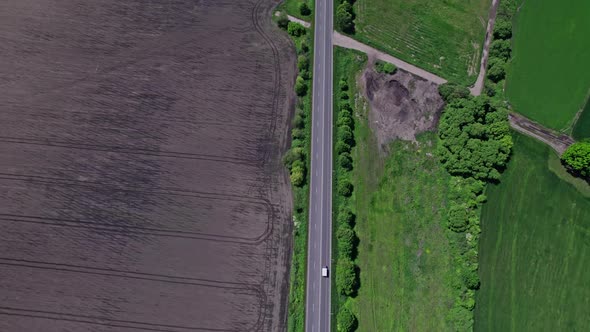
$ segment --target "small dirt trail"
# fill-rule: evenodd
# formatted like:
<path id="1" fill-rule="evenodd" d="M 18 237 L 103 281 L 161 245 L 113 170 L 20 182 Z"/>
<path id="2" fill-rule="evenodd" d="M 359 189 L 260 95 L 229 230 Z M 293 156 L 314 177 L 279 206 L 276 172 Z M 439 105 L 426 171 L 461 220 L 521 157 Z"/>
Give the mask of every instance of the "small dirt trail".
<path id="1" fill-rule="evenodd" d="M 436 84 L 442 84 L 447 82 L 445 79 L 415 66 L 397 58 L 357 41 L 334 30 L 333 38 L 334 44 L 345 48 L 354 49 L 366 53 L 367 55 L 375 57 L 377 59 L 391 63 L 403 70 L 423 78 Z"/>
<path id="2" fill-rule="evenodd" d="M 490 10 L 489 15 L 486 33 L 484 45 L 482 53 L 480 68 L 478 77 L 476 81 L 473 86 L 469 88 L 472 95 L 476 96 L 480 95 L 483 89 L 484 85 L 484 80 L 486 72 L 488 58 L 489 52 L 489 47 L 491 43 L 498 5 L 499 5 L 499 0 L 493 0 Z"/>
<path id="3" fill-rule="evenodd" d="M 516 113 L 510 113 L 509 118 L 510 124 L 512 128 L 519 132 L 543 142 L 553 148 L 560 155 L 572 144 L 576 141 L 573 138 L 567 135 L 556 132 L 546 128 Z"/>

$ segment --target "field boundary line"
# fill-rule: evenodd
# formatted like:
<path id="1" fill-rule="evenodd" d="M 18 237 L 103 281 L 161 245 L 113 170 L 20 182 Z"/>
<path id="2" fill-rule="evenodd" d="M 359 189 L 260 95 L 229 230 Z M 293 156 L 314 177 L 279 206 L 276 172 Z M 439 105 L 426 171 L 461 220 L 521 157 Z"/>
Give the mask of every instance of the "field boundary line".
<path id="1" fill-rule="evenodd" d="M 67 142 L 47 140 L 16 137 L 10 137 L 0 136 L 0 142 L 9 143 L 31 145 L 49 146 L 66 148 L 119 153 L 124 154 L 153 156 L 170 158 L 187 159 L 204 160 L 231 163 L 237 164 L 256 165 L 260 164 L 262 158 L 256 160 L 252 160 L 241 158 L 191 153 L 168 151 L 161 151 L 148 149 L 98 145 L 79 142 L 71 143 Z"/>

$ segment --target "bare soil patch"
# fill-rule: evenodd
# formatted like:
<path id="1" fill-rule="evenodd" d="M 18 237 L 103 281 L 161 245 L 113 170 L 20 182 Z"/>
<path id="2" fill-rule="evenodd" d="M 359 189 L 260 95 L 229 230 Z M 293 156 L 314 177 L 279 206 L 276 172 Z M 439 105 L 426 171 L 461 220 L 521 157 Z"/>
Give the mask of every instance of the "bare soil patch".
<path id="1" fill-rule="evenodd" d="M 291 225 L 291 196 L 280 157 L 286 145 L 295 62 L 290 41 L 269 21 L 276 0 L 243 1 L 217 0 L 188 1 L 60 1 L 6 0 L 0 6 L 3 46 L 0 52 L 0 189 L 0 291 L 4 294 L 0 317 L 0 331 L 275 331 L 285 329 Z"/>
<path id="2" fill-rule="evenodd" d="M 378 73 L 373 70 L 373 66 L 371 63 L 359 78 L 359 85 L 370 104 L 369 123 L 377 138 L 378 145 L 382 151 L 386 150 L 389 142 L 395 139 L 409 140 L 414 141 L 417 134 L 435 129 L 444 104 L 438 93 L 436 84 L 399 69 L 393 75 Z"/>

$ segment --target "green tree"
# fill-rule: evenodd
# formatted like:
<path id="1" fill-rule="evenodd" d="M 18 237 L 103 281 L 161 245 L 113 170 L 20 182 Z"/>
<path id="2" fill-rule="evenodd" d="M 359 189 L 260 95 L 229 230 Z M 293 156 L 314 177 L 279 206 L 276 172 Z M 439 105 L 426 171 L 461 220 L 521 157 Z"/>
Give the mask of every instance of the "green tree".
<path id="1" fill-rule="evenodd" d="M 297 37 L 304 35 L 306 31 L 304 27 L 301 24 L 294 22 L 289 21 L 288 23 L 287 30 L 289 35 Z"/>
<path id="2" fill-rule="evenodd" d="M 304 96 L 307 92 L 307 86 L 304 79 L 300 76 L 298 76 L 296 80 L 295 87 L 296 94 L 299 96 Z"/>
<path id="3" fill-rule="evenodd" d="M 351 227 L 353 227 L 356 217 L 354 213 L 347 207 L 343 207 L 339 210 L 338 214 L 338 218 L 337 220 L 339 224 L 347 224 Z"/>
<path id="4" fill-rule="evenodd" d="M 353 19 L 354 19 L 352 11 L 352 5 L 347 2 L 343 2 L 337 7 L 336 16 L 336 27 L 341 31 L 345 33 L 350 34 L 354 33 L 354 24 Z"/>
<path id="5" fill-rule="evenodd" d="M 346 126 L 341 126 L 339 127 L 338 128 L 338 140 L 352 146 L 354 142 L 354 139 L 352 131 L 350 127 Z"/>
<path id="6" fill-rule="evenodd" d="M 486 96 L 482 95 L 472 99 L 458 99 L 447 104 L 439 122 L 439 136 L 442 142 L 438 147 L 437 151 L 442 163 L 451 174 L 485 180 L 498 180 L 500 174 L 499 170 L 503 169 L 510 155 L 512 144 L 508 122 L 508 112 L 502 105 Z"/>
<path id="7" fill-rule="evenodd" d="M 311 9 L 309 7 L 306 2 L 302 2 L 301 4 L 300 2 L 299 8 L 300 14 L 304 16 L 307 16 L 311 14 Z"/>
<path id="8" fill-rule="evenodd" d="M 489 56 L 501 59 L 505 61 L 509 60 L 511 53 L 511 49 L 510 40 L 495 40 L 491 43 L 489 51 Z"/>
<path id="9" fill-rule="evenodd" d="M 336 154 L 348 153 L 351 151 L 351 146 L 345 142 L 339 141 L 336 143 L 335 150 Z"/>
<path id="10" fill-rule="evenodd" d="M 352 170 L 353 165 L 352 163 L 352 159 L 349 153 L 343 153 L 338 156 L 338 164 L 344 169 L 348 171 Z"/>
<path id="11" fill-rule="evenodd" d="M 501 59 L 497 58 L 490 58 L 488 64 L 488 69 L 486 73 L 487 77 L 493 82 L 496 83 L 504 79 L 505 77 L 505 67 L 506 63 Z"/>
<path id="12" fill-rule="evenodd" d="M 294 128 L 303 129 L 305 125 L 305 122 L 303 116 L 299 113 L 297 113 L 294 118 L 293 121 L 293 126 Z"/>
<path id="13" fill-rule="evenodd" d="M 512 25 L 511 21 L 503 19 L 497 19 L 495 22 L 493 34 L 494 38 L 499 39 L 504 39 L 502 40 L 510 39 L 512 35 Z"/>
<path id="14" fill-rule="evenodd" d="M 347 80 L 341 79 L 339 82 L 339 86 L 341 91 L 348 91 L 349 87 L 347 82 L 345 81 Z"/>
<path id="15" fill-rule="evenodd" d="M 343 295 L 348 296 L 354 295 L 357 289 L 358 285 L 358 281 L 357 268 L 353 262 L 349 259 L 345 258 L 339 258 L 338 261 L 337 268 L 336 283 L 338 286 L 339 293 Z"/>
<path id="16" fill-rule="evenodd" d="M 344 117 L 339 116 L 337 123 L 338 126 L 346 126 L 352 129 L 354 126 L 354 122 L 351 117 L 344 116 Z"/>
<path id="17" fill-rule="evenodd" d="M 290 168 L 293 163 L 297 160 L 303 160 L 305 156 L 303 148 L 299 147 L 295 147 L 287 151 L 287 152 L 283 158 L 283 161 L 286 166 Z"/>
<path id="18" fill-rule="evenodd" d="M 299 71 L 307 71 L 309 68 L 309 60 L 307 56 L 305 55 L 299 55 L 298 57 L 297 66 Z"/>
<path id="19" fill-rule="evenodd" d="M 438 86 L 438 90 L 439 94 L 443 100 L 447 103 L 451 102 L 453 100 L 463 98 L 468 98 L 470 95 L 468 88 L 459 85 L 454 83 L 445 83 Z"/>
<path id="20" fill-rule="evenodd" d="M 355 315 L 348 309 L 344 306 L 340 306 L 340 308 L 337 317 L 337 332 L 352 332 L 356 330 L 358 326 L 358 321 Z"/>
<path id="21" fill-rule="evenodd" d="M 307 53 L 309 50 L 309 44 L 307 40 L 308 39 L 302 39 L 300 44 L 300 48 L 302 53 Z"/>
<path id="22" fill-rule="evenodd" d="M 349 180 L 345 179 L 343 180 L 341 180 L 338 185 L 338 193 L 342 196 L 346 197 L 350 197 L 352 194 L 354 188 L 352 184 Z"/>
<path id="23" fill-rule="evenodd" d="M 284 12 L 281 12 L 280 15 L 277 20 L 277 24 L 281 29 L 286 30 L 288 29 L 289 20 L 287 16 Z"/>
<path id="24" fill-rule="evenodd" d="M 339 225 L 336 235 L 338 241 L 339 257 L 344 257 L 352 259 L 358 239 L 353 229 L 347 224 Z"/>
<path id="25" fill-rule="evenodd" d="M 590 142 L 578 142 L 569 146 L 566 150 L 561 157 L 562 164 L 564 165 L 569 172 L 576 176 L 582 177 L 589 181 L 590 177 Z"/>
<path id="26" fill-rule="evenodd" d="M 447 217 L 448 221 L 448 226 L 452 231 L 459 232 L 464 232 L 467 228 L 469 215 L 468 210 L 466 207 L 459 205 L 454 205 L 450 207 Z"/>
<path id="27" fill-rule="evenodd" d="M 480 279 L 478 275 L 476 270 L 467 269 L 463 269 L 462 273 L 462 277 L 464 282 L 468 289 L 470 289 L 474 290 L 479 288 L 480 284 Z"/>
<path id="28" fill-rule="evenodd" d="M 300 167 L 293 167 L 291 171 L 291 175 L 290 176 L 291 182 L 294 186 L 301 187 L 304 183 L 305 176 L 304 171 L 304 169 Z"/>

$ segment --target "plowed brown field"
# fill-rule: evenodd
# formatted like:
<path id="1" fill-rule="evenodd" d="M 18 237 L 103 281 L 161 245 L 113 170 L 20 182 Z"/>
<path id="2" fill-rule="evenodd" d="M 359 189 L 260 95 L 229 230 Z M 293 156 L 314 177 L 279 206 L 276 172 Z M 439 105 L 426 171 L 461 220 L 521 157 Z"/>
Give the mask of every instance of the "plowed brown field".
<path id="1" fill-rule="evenodd" d="M 288 40 L 270 21 L 270 12 L 277 0 L 173 0 L 88 1 L 78 0 L 7 0 L 0 2 L 0 194 L 0 331 L 274 331 L 284 329 L 291 222 L 291 197 L 280 156 L 286 145 L 294 66 L 293 51 Z"/>

